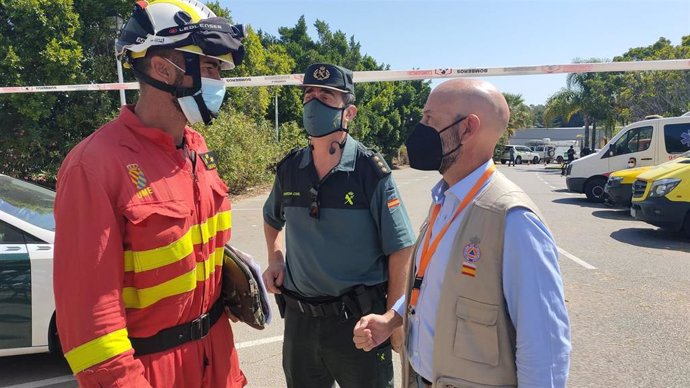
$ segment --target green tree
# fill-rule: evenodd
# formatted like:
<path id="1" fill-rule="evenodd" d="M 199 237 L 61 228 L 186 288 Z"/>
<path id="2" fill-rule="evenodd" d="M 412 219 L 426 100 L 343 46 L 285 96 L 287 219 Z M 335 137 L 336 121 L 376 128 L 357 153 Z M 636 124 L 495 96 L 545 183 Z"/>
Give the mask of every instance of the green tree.
<path id="1" fill-rule="evenodd" d="M 543 115 L 546 127 L 550 126 L 552 121 L 558 116 L 562 117 L 565 122 L 569 121 L 575 114 L 579 113 L 583 114 L 585 131 L 584 147 L 590 147 L 590 124 L 592 128 L 591 138 L 594 149 L 596 137 L 596 126 L 598 121 L 605 121 L 611 114 L 615 96 L 606 93 L 607 76 L 599 73 L 572 73 L 567 75 L 567 88 L 561 90 L 550 97 L 547 101 L 546 108 Z M 594 58 L 585 60 L 575 59 L 575 63 L 590 62 L 603 62 L 599 59 Z"/>
<path id="2" fill-rule="evenodd" d="M 5 85 L 17 86 L 112 82 L 116 81 L 115 65 L 112 42 L 117 32 L 115 16 L 129 11 L 132 2 L 117 0 L 105 2 L 93 0 L 72 1 L 62 0 L 0 0 L 0 78 Z M 5 173 L 53 185 L 58 167 L 66 153 L 78 142 L 116 114 L 118 103 L 117 92 L 55 92 L 49 93 L 14 94 L 0 95 L 0 120 L 3 124 L 3 151 L 0 155 L 0 169 Z"/>
<path id="3" fill-rule="evenodd" d="M 540 128 L 544 127 L 544 122 L 543 117 L 544 111 L 546 107 L 542 104 L 530 104 L 529 107 L 532 112 L 533 118 L 533 122 L 531 125 L 536 128 Z"/>
<path id="4" fill-rule="evenodd" d="M 396 155 L 398 150 L 421 116 L 421 110 L 430 90 L 428 82 L 417 81 L 413 82 L 359 83 L 355 86 L 358 110 L 358 114 L 351 128 L 352 134 L 369 146 L 379 149 L 389 161 Z M 342 31 L 332 31 L 325 21 L 317 20 L 314 24 L 316 31 L 316 40 L 309 36 L 305 19 L 302 15 L 293 27 L 281 27 L 277 38 L 259 31 L 259 35 L 264 46 L 268 48 L 279 44 L 295 60 L 291 73 L 301 73 L 311 64 L 317 62 L 328 62 L 340 65 L 355 71 L 380 70 L 388 69 L 385 65 L 377 63 L 371 56 L 361 53 L 361 45 Z M 282 88 L 280 92 L 279 116 L 281 122 L 294 122 L 301 126 L 302 120 L 302 105 L 301 90 L 297 88 Z"/>
<path id="5" fill-rule="evenodd" d="M 48 85 L 74 82 L 79 80 L 82 66 L 82 48 L 77 39 L 77 32 L 80 26 L 78 17 L 71 5 L 71 1 L 46 1 L 18 0 L 10 2 L 3 0 L 0 4 L 0 78 L 5 85 L 15 86 L 32 85 Z M 48 172 L 45 166 L 53 165 L 60 160 L 62 132 L 53 123 L 64 109 L 63 104 L 69 96 L 65 93 L 0 94 L 0 120 L 3 124 L 3 151 L 0 155 L 0 169 L 9 174 L 38 180 Z"/>
<path id="6" fill-rule="evenodd" d="M 616 82 L 618 89 L 621 121 L 639 120 L 650 114 L 657 114 L 667 116 L 679 116 L 690 109 L 690 71 L 654 71 L 618 73 Z M 673 46 L 669 40 L 662 37 L 651 46 L 632 48 L 622 55 L 614 58 L 614 61 L 626 61 L 676 59 L 690 59 L 690 35 L 682 37 L 680 46 Z"/>
<path id="7" fill-rule="evenodd" d="M 499 140 L 494 150 L 494 158 L 498 159 L 503 151 L 504 145 L 508 143 L 509 139 L 520 129 L 531 127 L 534 121 L 534 115 L 530 107 L 525 104 L 522 95 L 507 93 L 503 93 L 510 111 L 510 117 L 506 131 Z"/>

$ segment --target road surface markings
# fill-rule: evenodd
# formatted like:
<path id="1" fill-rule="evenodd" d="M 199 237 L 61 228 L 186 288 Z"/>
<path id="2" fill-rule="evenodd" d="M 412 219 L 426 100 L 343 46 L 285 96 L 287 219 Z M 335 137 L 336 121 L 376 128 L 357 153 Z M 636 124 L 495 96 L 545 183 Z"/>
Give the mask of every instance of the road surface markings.
<path id="1" fill-rule="evenodd" d="M 266 344 L 278 342 L 282 342 L 283 340 L 283 336 L 281 335 L 282 336 L 277 336 L 260 339 L 256 340 L 241 342 L 236 344 L 235 348 L 238 349 L 247 348 Z"/>
<path id="2" fill-rule="evenodd" d="M 75 380 L 74 376 L 70 375 L 62 376 L 49 379 L 40 380 L 26 383 L 19 384 L 7 386 L 3 388 L 36 388 L 49 386 L 62 383 L 70 382 Z"/>
<path id="3" fill-rule="evenodd" d="M 586 268 L 587 269 L 596 269 L 596 267 L 595 267 L 581 259 L 575 256 L 559 247 L 557 247 L 558 251 L 565 256 L 576 263 Z"/>
<path id="4" fill-rule="evenodd" d="M 47 379 L 2 387 L 5 388 L 36 388 L 45 387 L 57 384 L 75 381 L 74 376 L 70 375 Z M 279 336 L 275 336 L 256 340 L 241 342 L 236 344 L 235 348 L 238 349 L 246 348 L 283 341 L 283 335 Z"/>

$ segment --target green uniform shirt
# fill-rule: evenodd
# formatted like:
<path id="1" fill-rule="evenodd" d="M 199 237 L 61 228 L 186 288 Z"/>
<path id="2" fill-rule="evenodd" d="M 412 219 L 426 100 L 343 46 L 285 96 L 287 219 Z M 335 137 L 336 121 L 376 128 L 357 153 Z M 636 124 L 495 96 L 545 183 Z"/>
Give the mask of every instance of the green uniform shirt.
<path id="1" fill-rule="evenodd" d="M 348 135 L 339 164 L 320 183 L 312 158 L 311 149 L 307 147 L 292 152 L 279 164 L 273 188 L 263 208 L 265 222 L 280 231 L 286 225 L 286 257 L 287 267 L 284 287 L 305 297 L 340 296 L 356 285 L 375 285 L 387 280 L 387 259 L 390 254 L 414 244 L 414 236 L 410 222 L 389 168 L 381 156 L 363 146 Z M 318 219 L 309 214 L 315 211 L 314 203 L 318 203 Z"/>

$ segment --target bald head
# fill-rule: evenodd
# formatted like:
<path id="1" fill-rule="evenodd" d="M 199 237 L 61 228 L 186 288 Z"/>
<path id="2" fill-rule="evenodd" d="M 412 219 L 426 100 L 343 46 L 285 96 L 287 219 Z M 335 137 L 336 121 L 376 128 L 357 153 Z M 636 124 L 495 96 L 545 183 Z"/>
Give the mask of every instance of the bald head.
<path id="1" fill-rule="evenodd" d="M 460 119 L 464 119 L 449 129 L 449 134 L 444 134 L 444 152 L 449 152 L 454 142 L 462 144 L 459 154 L 446 160 L 456 166 L 448 168 L 451 175 L 463 176 L 467 168 L 475 168 L 493 157 L 493 151 L 496 144 L 506 130 L 510 116 L 509 107 L 502 93 L 494 86 L 488 82 L 480 80 L 459 78 L 446 81 L 433 89 L 426 102 L 423 113 L 422 123 L 432 127 L 439 132 Z"/>
<path id="2" fill-rule="evenodd" d="M 442 108 L 454 110 L 463 116 L 474 114 L 478 116 L 481 121 L 481 129 L 496 132 L 498 140 L 506 129 L 510 115 L 509 108 L 503 94 L 493 85 L 486 81 L 471 79 L 452 79 L 441 84 L 434 89 L 429 97 L 429 101 L 436 105 L 436 100 L 443 100 Z"/>

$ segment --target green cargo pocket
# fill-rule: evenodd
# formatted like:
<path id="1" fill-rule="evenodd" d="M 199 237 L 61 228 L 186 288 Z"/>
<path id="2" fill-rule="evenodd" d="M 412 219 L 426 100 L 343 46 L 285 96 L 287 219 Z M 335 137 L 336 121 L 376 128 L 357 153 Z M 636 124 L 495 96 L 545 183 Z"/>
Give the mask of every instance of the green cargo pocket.
<path id="1" fill-rule="evenodd" d="M 455 356 L 472 361 L 497 367 L 499 359 L 497 323 L 498 311 L 498 306 L 483 303 L 462 297 L 458 297 L 456 304 L 456 310 L 457 324 L 453 349 Z"/>

